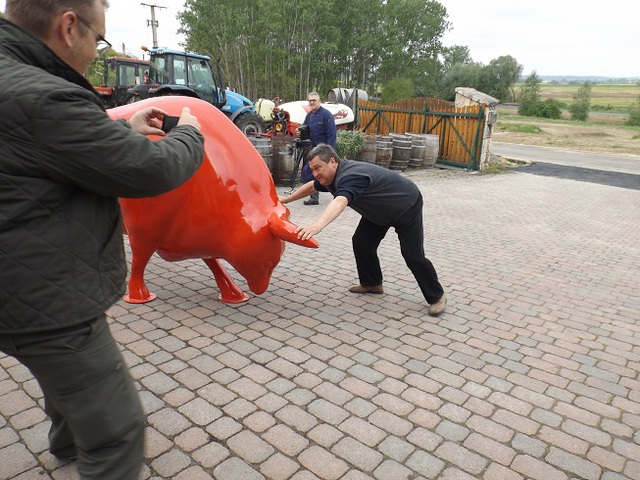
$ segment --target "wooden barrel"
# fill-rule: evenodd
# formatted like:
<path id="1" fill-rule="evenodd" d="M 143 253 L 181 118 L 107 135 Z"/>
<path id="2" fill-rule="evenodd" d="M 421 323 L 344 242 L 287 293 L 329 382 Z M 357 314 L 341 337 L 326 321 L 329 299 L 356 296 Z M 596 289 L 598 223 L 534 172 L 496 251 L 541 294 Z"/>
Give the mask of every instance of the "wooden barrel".
<path id="1" fill-rule="evenodd" d="M 404 171 L 408 167 L 411 156 L 411 149 L 412 149 L 410 137 L 400 134 L 391 134 L 393 141 L 393 148 L 392 159 L 389 166 L 390 169 Z"/>
<path id="2" fill-rule="evenodd" d="M 426 134 L 424 135 L 425 149 L 424 156 L 423 167 L 427 168 L 431 168 L 435 167 L 436 162 L 438 158 L 439 150 L 439 135 Z"/>
<path id="3" fill-rule="evenodd" d="M 252 136 L 248 138 L 262 157 L 265 162 L 271 173 L 273 173 L 272 166 L 272 148 L 271 141 L 270 137 L 260 136 Z"/>
<path id="4" fill-rule="evenodd" d="M 287 150 L 278 152 L 278 155 L 273 157 L 273 178 L 276 186 L 291 186 L 291 177 L 294 165 L 294 154 Z"/>
<path id="5" fill-rule="evenodd" d="M 294 161 L 293 144 L 294 140 L 290 137 L 284 136 L 274 136 L 271 141 L 272 147 L 272 176 L 276 186 L 290 186 L 290 178 L 293 171 Z"/>
<path id="6" fill-rule="evenodd" d="M 376 136 L 372 135 L 365 136 L 362 150 L 356 156 L 355 160 L 370 163 L 376 163 L 377 140 Z"/>
<path id="7" fill-rule="evenodd" d="M 418 168 L 422 166 L 423 161 L 425 153 L 425 143 L 423 134 L 408 133 L 407 135 L 411 138 L 412 142 L 412 147 L 410 167 L 414 168 Z"/>
<path id="8" fill-rule="evenodd" d="M 378 146 L 376 153 L 376 164 L 385 168 L 389 168 L 390 163 L 392 158 L 393 150 L 392 146 L 386 147 L 382 147 Z"/>

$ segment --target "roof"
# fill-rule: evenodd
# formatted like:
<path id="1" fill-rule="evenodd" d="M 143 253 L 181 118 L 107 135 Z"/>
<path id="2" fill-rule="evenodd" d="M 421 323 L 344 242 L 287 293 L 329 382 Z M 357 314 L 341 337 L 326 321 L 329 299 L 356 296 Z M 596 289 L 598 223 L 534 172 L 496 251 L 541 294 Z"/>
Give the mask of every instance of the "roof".
<path id="1" fill-rule="evenodd" d="M 210 56 L 201 55 L 194 53 L 187 52 L 165 48 L 160 47 L 158 48 L 152 48 L 148 49 L 148 52 L 154 54 L 159 55 L 168 54 L 181 55 L 185 55 L 189 57 L 201 59 L 206 60 L 210 60 Z"/>
<path id="2" fill-rule="evenodd" d="M 479 91 L 473 88 L 463 87 L 457 87 L 455 90 L 456 94 L 464 97 L 474 102 L 487 105 L 496 104 L 500 103 L 499 99 L 497 99 L 489 95 Z"/>

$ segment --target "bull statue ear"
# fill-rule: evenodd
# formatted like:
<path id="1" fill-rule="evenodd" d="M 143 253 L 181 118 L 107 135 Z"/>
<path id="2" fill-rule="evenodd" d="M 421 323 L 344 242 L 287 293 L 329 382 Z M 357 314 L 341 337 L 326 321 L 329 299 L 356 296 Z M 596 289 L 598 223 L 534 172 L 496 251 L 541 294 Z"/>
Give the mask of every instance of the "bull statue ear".
<path id="1" fill-rule="evenodd" d="M 272 213 L 269 217 L 269 221 L 268 221 L 270 230 L 275 237 L 285 241 L 309 248 L 318 248 L 319 244 L 313 237 L 306 240 L 300 240 L 295 232 L 297 226 L 291 222 L 282 218 L 275 213 Z"/>

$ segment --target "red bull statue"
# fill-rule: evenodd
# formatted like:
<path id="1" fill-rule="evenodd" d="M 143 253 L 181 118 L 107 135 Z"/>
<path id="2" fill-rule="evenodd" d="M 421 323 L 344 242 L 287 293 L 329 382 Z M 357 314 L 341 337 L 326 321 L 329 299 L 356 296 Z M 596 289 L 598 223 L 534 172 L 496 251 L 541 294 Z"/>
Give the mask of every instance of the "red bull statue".
<path id="1" fill-rule="evenodd" d="M 272 177 L 264 160 L 244 134 L 216 108 L 202 100 L 180 96 L 156 97 L 107 111 L 112 119 L 128 119 L 137 111 L 151 104 L 177 117 L 186 105 L 199 120 L 205 140 L 205 158 L 203 164 L 190 180 L 177 189 L 157 197 L 137 199 L 120 198 L 125 231 L 128 236 L 132 254 L 131 270 L 126 301 L 130 303 L 145 303 L 157 297 L 148 290 L 144 281 L 144 273 L 147 263 L 156 251 L 162 259 L 172 262 L 188 259 L 202 259 L 212 272 L 220 291 L 219 300 L 231 303 L 243 302 L 249 298 L 235 283 L 218 260 L 223 258 L 246 279 L 249 289 L 256 294 L 262 294 L 268 287 L 272 273 L 283 253 L 285 241 L 316 249 L 319 244 L 313 239 L 301 242 L 294 233 L 296 226 L 288 220 L 290 211 L 279 202 Z M 162 137 L 152 137 L 153 140 L 162 141 Z"/>

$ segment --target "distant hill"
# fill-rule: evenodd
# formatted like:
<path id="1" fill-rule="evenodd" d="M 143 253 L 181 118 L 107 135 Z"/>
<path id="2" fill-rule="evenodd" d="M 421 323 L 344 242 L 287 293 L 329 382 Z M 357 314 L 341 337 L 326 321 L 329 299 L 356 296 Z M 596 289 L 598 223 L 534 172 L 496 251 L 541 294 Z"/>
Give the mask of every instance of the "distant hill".
<path id="1" fill-rule="evenodd" d="M 629 77 L 621 78 L 617 77 L 595 76 L 585 76 L 563 75 L 538 75 L 543 82 L 557 82 L 578 83 L 582 83 L 586 81 L 602 83 L 636 83 L 640 81 L 640 77 Z M 526 81 L 527 76 L 522 76 L 520 80 L 522 82 Z"/>

